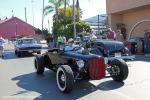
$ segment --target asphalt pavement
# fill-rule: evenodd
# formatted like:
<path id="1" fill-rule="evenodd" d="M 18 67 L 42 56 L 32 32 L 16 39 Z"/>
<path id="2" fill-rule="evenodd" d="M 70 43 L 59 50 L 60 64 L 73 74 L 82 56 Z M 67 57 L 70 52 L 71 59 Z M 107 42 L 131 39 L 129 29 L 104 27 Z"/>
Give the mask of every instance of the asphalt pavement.
<path id="1" fill-rule="evenodd" d="M 118 83 L 114 81 L 110 78 L 107 78 L 100 80 L 85 82 L 80 82 L 75 84 L 74 87 L 73 91 L 69 94 L 65 94 L 61 93 L 57 87 L 55 73 L 46 69 L 44 75 L 36 75 L 34 67 L 34 55 L 28 55 L 24 57 L 20 58 L 17 58 L 14 53 L 13 49 L 9 50 L 8 49 L 6 53 L 5 51 L 4 59 L 0 59 L 0 69 L 1 67 L 0 74 L 0 100 L 77 100 L 75 99 L 82 100 L 150 100 L 150 56 L 148 56 L 138 55 L 134 61 L 129 61 L 127 62 L 129 66 L 129 75 L 127 79 L 122 83 Z"/>

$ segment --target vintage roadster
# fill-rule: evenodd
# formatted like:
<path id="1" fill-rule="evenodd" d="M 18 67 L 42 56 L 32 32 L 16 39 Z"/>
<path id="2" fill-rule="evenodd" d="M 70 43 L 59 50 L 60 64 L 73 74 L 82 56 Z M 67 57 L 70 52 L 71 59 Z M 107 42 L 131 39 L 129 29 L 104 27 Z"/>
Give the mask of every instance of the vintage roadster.
<path id="1" fill-rule="evenodd" d="M 128 74 L 128 67 L 125 61 L 124 61 L 120 59 L 115 59 L 107 60 L 105 59 L 101 56 L 85 51 L 86 50 L 79 51 L 80 47 L 76 47 L 72 50 L 66 51 L 65 50 L 55 49 L 48 50 L 46 53 L 39 55 L 36 56 L 34 62 L 37 75 L 38 74 L 43 74 L 45 68 L 47 68 L 55 72 L 56 72 L 56 78 L 58 87 L 61 92 L 68 93 L 73 89 L 73 86 L 76 81 L 87 80 L 98 80 L 106 77 L 106 70 L 109 72 L 110 76 L 111 77 L 112 77 L 114 81 L 122 82 L 123 81 L 127 78 Z"/>

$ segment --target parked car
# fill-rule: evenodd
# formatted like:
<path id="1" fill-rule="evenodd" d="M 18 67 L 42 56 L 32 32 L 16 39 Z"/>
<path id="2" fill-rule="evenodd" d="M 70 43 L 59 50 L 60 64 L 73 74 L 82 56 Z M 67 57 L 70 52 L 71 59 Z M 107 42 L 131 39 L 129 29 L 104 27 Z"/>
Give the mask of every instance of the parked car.
<path id="1" fill-rule="evenodd" d="M 93 41 L 91 45 L 95 48 L 96 48 L 100 51 L 102 56 L 107 57 L 110 59 L 115 58 L 117 58 L 127 60 L 131 60 L 135 58 L 135 56 L 131 55 L 130 51 L 129 50 L 124 44 L 123 42 L 111 40 L 101 39 L 97 39 L 94 43 Z"/>
<path id="2" fill-rule="evenodd" d="M 134 37 L 135 38 L 130 38 L 128 41 L 128 47 L 133 55 L 134 54 L 135 54 L 139 52 L 140 51 L 142 53 L 144 53 L 144 38 Z M 139 49 L 139 47 L 140 47 L 140 48 Z"/>
<path id="3" fill-rule="evenodd" d="M 0 38 L 0 57 L 4 58 L 3 57 L 4 47 L 5 40 L 2 38 Z"/>
<path id="4" fill-rule="evenodd" d="M 125 61 L 124 61 L 120 59 L 112 59 L 105 62 L 104 57 L 97 55 L 89 53 L 91 52 L 87 53 L 85 50 L 81 51 L 80 52 L 81 47 L 76 47 L 71 50 L 67 51 L 58 49 L 53 49 L 49 50 L 45 53 L 40 55 L 36 55 L 34 62 L 37 75 L 38 74 L 43 74 L 45 68 L 47 68 L 55 72 L 56 72 L 56 77 L 57 85 L 60 91 L 66 93 L 70 93 L 73 88 L 75 82 L 83 80 L 99 80 L 106 77 L 106 70 L 110 73 L 110 77 L 112 77 L 114 81 L 122 82 L 123 81 L 127 78 L 128 74 L 128 67 Z"/>
<path id="5" fill-rule="evenodd" d="M 35 39 L 31 38 L 20 38 L 22 39 L 18 39 L 15 44 L 15 54 L 19 57 L 23 56 L 24 53 L 35 53 L 40 54 L 41 52 L 41 48 L 42 48 L 41 44 L 38 43 Z"/>

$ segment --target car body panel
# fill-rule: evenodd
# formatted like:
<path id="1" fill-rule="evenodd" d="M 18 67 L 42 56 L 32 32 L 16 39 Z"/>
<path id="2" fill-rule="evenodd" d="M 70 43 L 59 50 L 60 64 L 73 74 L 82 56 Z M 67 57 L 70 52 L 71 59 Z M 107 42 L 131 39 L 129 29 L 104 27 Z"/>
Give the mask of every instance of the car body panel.
<path id="1" fill-rule="evenodd" d="M 94 43 L 94 47 L 99 49 L 103 54 L 104 57 L 109 57 L 109 59 L 115 59 L 113 58 L 123 59 L 127 59 L 131 60 L 135 58 L 135 57 L 136 56 L 132 55 L 131 54 L 127 47 L 126 48 L 124 44 L 123 43 L 123 42 L 111 40 L 98 40 Z"/>
<path id="2" fill-rule="evenodd" d="M 72 68 L 73 72 L 75 68 L 75 74 L 77 70 L 81 70 L 81 72 L 78 73 L 84 73 L 88 74 L 84 77 L 89 77 L 89 72 L 90 74 L 90 79 L 94 80 L 103 78 L 105 77 L 105 62 L 103 57 L 98 55 L 89 53 L 90 54 L 83 54 L 82 52 L 74 51 L 65 51 L 57 49 L 52 49 L 47 52 L 41 55 L 45 57 L 46 57 L 47 55 L 50 60 L 52 65 L 50 66 L 56 67 L 53 69 L 57 68 L 58 65 L 68 65 Z M 76 62 L 81 60 L 85 62 L 83 69 L 78 67 Z M 76 74 L 75 76 L 78 80 L 78 74 L 76 77 Z M 82 70 L 83 70 L 85 71 L 82 72 Z M 89 68 L 90 66 L 90 70 Z M 93 64 L 90 64 L 91 63 Z"/>

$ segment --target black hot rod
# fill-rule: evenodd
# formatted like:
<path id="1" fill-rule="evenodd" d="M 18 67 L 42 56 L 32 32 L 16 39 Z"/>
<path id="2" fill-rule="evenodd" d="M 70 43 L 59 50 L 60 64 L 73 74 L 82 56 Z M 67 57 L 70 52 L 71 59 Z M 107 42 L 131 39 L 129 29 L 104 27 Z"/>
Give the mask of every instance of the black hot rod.
<path id="1" fill-rule="evenodd" d="M 59 90 L 65 93 L 70 93 L 73 88 L 74 83 L 78 80 L 98 80 L 106 77 L 105 76 L 106 69 L 107 70 L 114 81 L 122 82 L 123 81 L 127 78 L 128 74 L 128 67 L 125 61 L 124 61 L 120 59 L 114 59 L 108 60 L 104 59 L 104 57 L 90 53 L 91 52 L 85 52 L 85 50 L 78 52 L 80 51 L 78 51 L 80 47 L 68 51 L 57 49 L 52 49 L 47 51 L 46 53 L 39 55 L 36 56 L 34 61 L 35 65 L 36 73 L 39 74 L 43 74 L 45 68 L 47 68 L 55 72 L 56 72 L 56 77 L 57 83 Z"/>

